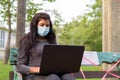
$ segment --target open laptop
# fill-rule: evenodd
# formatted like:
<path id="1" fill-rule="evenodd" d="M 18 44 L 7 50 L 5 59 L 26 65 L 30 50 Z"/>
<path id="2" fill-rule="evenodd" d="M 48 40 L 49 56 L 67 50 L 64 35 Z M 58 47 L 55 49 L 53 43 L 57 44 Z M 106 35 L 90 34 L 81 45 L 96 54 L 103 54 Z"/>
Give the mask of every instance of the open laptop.
<path id="1" fill-rule="evenodd" d="M 80 46 L 68 45 L 45 45 L 43 51 L 41 64 L 40 69 L 40 74 L 52 74 L 50 73 L 59 74 L 70 73 L 79 72 L 79 71 L 81 64 L 82 59 L 84 51 L 84 46 Z"/>

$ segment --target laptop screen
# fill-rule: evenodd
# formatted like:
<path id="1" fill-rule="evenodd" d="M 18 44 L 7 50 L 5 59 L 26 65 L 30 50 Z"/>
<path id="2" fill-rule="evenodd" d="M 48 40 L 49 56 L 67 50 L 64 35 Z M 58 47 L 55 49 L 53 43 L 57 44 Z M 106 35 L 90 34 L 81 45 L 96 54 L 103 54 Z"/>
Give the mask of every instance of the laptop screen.
<path id="1" fill-rule="evenodd" d="M 67 45 L 45 45 L 43 51 L 41 64 L 40 69 L 40 74 L 52 74 L 50 73 L 59 74 L 70 73 L 79 72 L 79 71 L 81 64 L 82 59 L 84 51 L 84 46 Z"/>

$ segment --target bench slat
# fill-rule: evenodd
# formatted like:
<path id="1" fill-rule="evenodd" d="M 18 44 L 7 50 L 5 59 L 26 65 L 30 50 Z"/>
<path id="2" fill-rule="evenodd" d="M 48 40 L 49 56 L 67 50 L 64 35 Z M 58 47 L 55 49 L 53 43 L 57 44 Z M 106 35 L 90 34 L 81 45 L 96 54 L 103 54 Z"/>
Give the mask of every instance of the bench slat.
<path id="1" fill-rule="evenodd" d="M 106 72 L 104 71 L 84 71 L 85 77 L 88 78 L 102 78 Z M 81 73 L 82 72 L 77 72 L 79 73 L 73 73 L 73 76 L 76 78 L 83 78 L 83 77 Z M 115 74 L 119 76 L 120 76 L 120 71 L 111 71 L 111 73 Z M 106 77 L 107 78 L 117 78 L 115 76 L 111 75 L 108 73 Z"/>

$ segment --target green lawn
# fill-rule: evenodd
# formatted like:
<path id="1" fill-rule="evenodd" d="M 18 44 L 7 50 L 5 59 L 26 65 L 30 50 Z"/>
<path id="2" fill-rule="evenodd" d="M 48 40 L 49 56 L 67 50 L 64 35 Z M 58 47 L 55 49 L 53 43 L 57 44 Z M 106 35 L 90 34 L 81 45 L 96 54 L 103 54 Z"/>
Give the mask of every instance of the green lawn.
<path id="1" fill-rule="evenodd" d="M 100 68 L 93 66 L 83 66 L 81 67 L 83 71 L 100 71 Z M 99 67 L 100 67 L 100 66 L 99 65 Z"/>
<path id="2" fill-rule="evenodd" d="M 83 71 L 100 71 L 100 68 L 93 66 L 83 66 L 81 67 Z M 90 79 L 86 79 L 89 80 L 101 80 L 96 78 L 92 78 Z M 82 79 L 76 79 L 79 80 L 84 80 Z"/>
<path id="3" fill-rule="evenodd" d="M 3 64 L 3 62 L 4 61 L 0 60 L 0 80 L 9 80 L 9 71 L 11 70 L 11 66 L 8 64 Z"/>

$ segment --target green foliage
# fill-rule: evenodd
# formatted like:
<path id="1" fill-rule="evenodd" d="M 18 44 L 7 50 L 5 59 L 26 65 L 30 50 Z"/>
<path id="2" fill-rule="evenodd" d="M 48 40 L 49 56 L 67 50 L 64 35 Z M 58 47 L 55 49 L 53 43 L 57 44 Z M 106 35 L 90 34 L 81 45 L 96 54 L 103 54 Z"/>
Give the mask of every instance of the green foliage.
<path id="1" fill-rule="evenodd" d="M 26 12 L 27 22 L 30 22 L 32 18 L 36 13 L 38 11 L 42 10 L 42 3 L 35 3 L 31 0 L 27 1 L 26 7 L 27 13 Z"/>
<path id="2" fill-rule="evenodd" d="M 60 39 L 58 37 L 61 32 L 61 30 L 60 25 L 61 27 L 61 22 L 65 22 L 64 21 L 61 16 L 58 10 L 54 9 L 52 10 L 50 10 L 52 15 L 53 18 L 54 16 L 54 20 L 52 22 L 54 27 L 53 27 L 56 34 L 57 40 Z"/>
<path id="3" fill-rule="evenodd" d="M 59 36 L 59 44 L 68 44 L 72 45 L 70 44 L 79 45 L 85 45 L 86 49 L 86 50 L 95 51 L 102 51 L 102 1 L 100 0 L 96 0 L 96 2 L 92 5 L 86 5 L 92 10 L 86 13 L 82 16 L 77 16 L 75 20 L 74 18 L 70 23 L 65 24 L 61 31 L 61 34 Z"/>
<path id="4" fill-rule="evenodd" d="M 54 17 L 53 24 L 55 27 L 59 27 L 60 23 L 63 22 L 64 22 L 64 21 L 61 16 L 58 10 L 54 9 L 52 11 L 51 9 L 52 17 Z"/>
<path id="5" fill-rule="evenodd" d="M 42 0 L 44 1 L 55 2 L 55 0 Z"/>
<path id="6" fill-rule="evenodd" d="M 0 10 L 1 8 L 0 13 L 1 18 L 2 16 L 2 22 L 3 20 L 5 25 L 5 21 L 7 25 L 8 16 L 12 16 L 11 17 L 12 24 L 14 22 L 15 24 L 16 20 L 17 11 L 17 7 L 16 3 L 17 5 L 17 0 L 0 0 Z M 43 8 L 42 7 L 42 3 L 36 3 L 32 0 L 27 0 L 26 3 L 26 21 L 29 22 L 30 22 L 32 18 L 35 14 L 36 12 L 42 10 Z M 45 0 L 51 2 L 56 1 L 54 0 Z M 10 7 L 10 15 L 8 14 L 8 10 Z"/>
<path id="7" fill-rule="evenodd" d="M 5 24 L 5 21 L 7 25 L 8 23 L 7 24 L 8 19 L 8 16 L 10 16 L 12 21 L 15 21 L 16 11 L 16 6 L 11 4 L 16 4 L 15 1 L 16 0 L 0 0 L 0 7 L 1 11 L 0 9 L 0 14 L 2 18 L 2 19 L 4 22 Z M 8 11 L 10 10 L 10 15 Z"/>

